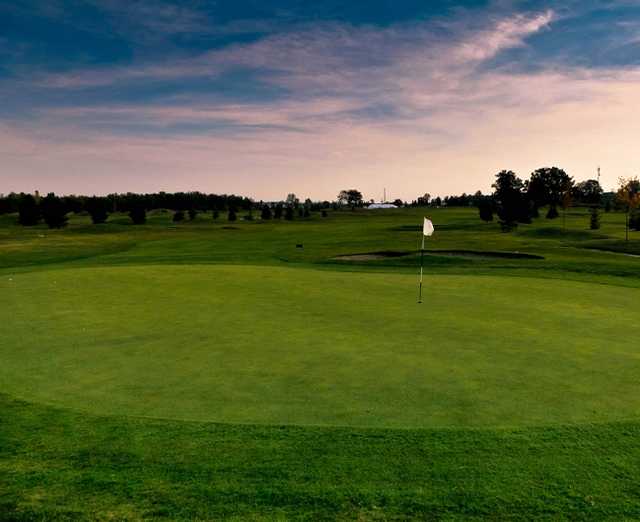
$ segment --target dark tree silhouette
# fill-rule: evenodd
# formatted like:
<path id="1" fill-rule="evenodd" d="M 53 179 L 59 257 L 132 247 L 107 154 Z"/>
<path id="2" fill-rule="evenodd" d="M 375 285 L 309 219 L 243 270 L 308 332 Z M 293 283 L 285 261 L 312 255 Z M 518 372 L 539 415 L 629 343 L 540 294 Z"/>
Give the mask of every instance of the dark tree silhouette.
<path id="1" fill-rule="evenodd" d="M 520 217 L 522 216 L 522 209 L 525 202 L 522 192 L 524 185 L 521 179 L 512 171 L 503 170 L 496 175 L 496 180 L 492 186 L 495 190 L 493 197 L 497 208 L 497 212 L 502 230 L 506 232 L 511 230 L 516 227 Z"/>
<path id="2" fill-rule="evenodd" d="M 557 207 L 562 205 L 564 199 L 566 194 L 571 192 L 573 185 L 573 181 L 571 177 L 567 175 L 565 171 L 556 167 L 547 167 L 538 169 L 532 173 L 526 184 L 526 191 L 528 197 L 536 208 L 549 204 L 549 210 L 546 217 L 551 220 L 559 216 Z"/>
<path id="3" fill-rule="evenodd" d="M 488 223 L 489 222 L 493 221 L 494 216 L 493 215 L 493 206 L 492 201 L 488 198 L 484 198 L 479 202 L 478 206 L 480 219 Z"/>
<path id="4" fill-rule="evenodd" d="M 284 215 L 284 219 L 288 221 L 292 221 L 294 217 L 294 211 L 293 207 L 289 206 L 288 205 L 285 209 Z"/>
<path id="5" fill-rule="evenodd" d="M 270 220 L 272 217 L 272 213 L 270 207 L 267 205 L 263 205 L 261 212 L 261 219 L 264 220 Z"/>
<path id="6" fill-rule="evenodd" d="M 140 225 L 146 223 L 146 210 L 144 206 L 138 204 L 138 205 L 133 206 L 129 212 L 129 216 L 132 221 L 134 225 Z"/>
<path id="7" fill-rule="evenodd" d="M 361 192 L 355 189 L 350 189 L 346 190 L 342 190 L 338 196 L 338 201 L 343 204 L 346 204 L 353 208 L 357 206 L 362 206 L 363 202 L 363 197 Z"/>
<path id="8" fill-rule="evenodd" d="M 237 220 L 237 216 L 236 212 L 234 208 L 230 208 L 228 214 L 228 221 L 233 222 Z"/>
<path id="9" fill-rule="evenodd" d="M 192 208 L 191 207 L 188 211 L 189 219 L 191 221 L 195 220 L 196 216 L 197 216 L 198 212 L 196 209 Z"/>
<path id="10" fill-rule="evenodd" d="M 173 218 L 172 217 L 173 222 L 180 222 L 184 220 L 184 212 L 180 210 L 179 210 L 174 213 Z"/>
<path id="11" fill-rule="evenodd" d="M 106 222 L 108 218 L 108 211 L 109 205 L 108 201 L 104 198 L 96 197 L 92 197 L 87 199 L 85 207 L 90 216 L 92 220 L 93 224 L 102 224 Z"/>
<path id="12" fill-rule="evenodd" d="M 46 224 L 51 228 L 62 228 L 66 226 L 68 221 L 67 214 L 67 209 L 65 206 L 63 201 L 53 193 L 49 193 L 40 203 L 42 216 Z"/>
<path id="13" fill-rule="evenodd" d="M 29 194 L 23 194 L 20 198 L 18 205 L 18 214 L 19 212 L 18 220 L 21 225 L 26 226 L 33 226 L 38 224 L 41 216 L 39 207 L 33 195 Z"/>
<path id="14" fill-rule="evenodd" d="M 603 192 L 601 185 L 597 180 L 591 179 L 577 183 L 573 188 L 572 194 L 575 201 L 580 204 L 587 205 L 600 205 Z"/>

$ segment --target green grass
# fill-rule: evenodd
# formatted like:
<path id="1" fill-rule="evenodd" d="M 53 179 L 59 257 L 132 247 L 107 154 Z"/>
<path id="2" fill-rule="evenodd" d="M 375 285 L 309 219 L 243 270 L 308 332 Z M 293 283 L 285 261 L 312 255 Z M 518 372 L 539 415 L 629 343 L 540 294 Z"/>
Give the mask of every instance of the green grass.
<path id="1" fill-rule="evenodd" d="M 416 254 L 371 261 L 337 261 L 335 256 L 388 250 L 415 252 L 422 209 L 374 212 L 338 212 L 325 219 L 275 223 L 214 223 L 205 216 L 174 227 L 168 213 L 154 212 L 145 226 L 130 226 L 121 216 L 98 228 L 76 215 L 66 231 L 16 227 L 13 216 L 0 216 L 0 474 L 0 519 L 337 519 L 640 519 L 640 458 L 639 335 L 640 259 L 629 255 L 638 251 L 638 233 L 625 243 L 622 214 L 604 214 L 602 230 L 590 232 L 586 210 L 577 209 L 553 223 L 543 219 L 503 235 L 495 224 L 483 224 L 472 209 L 428 209 L 438 232 L 427 244 L 425 304 L 416 304 Z M 531 253 L 532 259 L 491 253 Z"/>

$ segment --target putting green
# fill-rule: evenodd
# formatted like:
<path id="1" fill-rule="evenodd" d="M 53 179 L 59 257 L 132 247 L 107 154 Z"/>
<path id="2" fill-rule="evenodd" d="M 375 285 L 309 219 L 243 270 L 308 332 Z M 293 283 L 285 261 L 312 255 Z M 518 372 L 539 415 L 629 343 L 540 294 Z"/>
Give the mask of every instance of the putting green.
<path id="1" fill-rule="evenodd" d="M 640 291 L 630 288 L 533 278 L 440 275 L 427 278 L 424 304 L 415 304 L 415 276 L 263 267 L 201 265 L 86 268 L 55 270 L 0 276 L 0 339 L 0 391 L 32 400 L 99 413 L 231 422 L 416 427 L 451 426 L 502 426 L 604 421 L 635 417 L 639 414 L 640 326 L 636 319 Z"/>

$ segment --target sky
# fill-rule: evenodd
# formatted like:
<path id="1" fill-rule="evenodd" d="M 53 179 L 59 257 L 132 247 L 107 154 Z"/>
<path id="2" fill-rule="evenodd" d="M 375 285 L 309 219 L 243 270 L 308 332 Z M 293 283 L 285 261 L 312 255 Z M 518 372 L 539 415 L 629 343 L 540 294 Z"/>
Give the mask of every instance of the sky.
<path id="1" fill-rule="evenodd" d="M 388 199 L 412 200 L 423 194 L 441 195 L 490 190 L 494 174 L 509 168 L 525 179 L 536 167 L 560 166 L 578 181 L 594 177 L 600 165 L 604 189 L 614 188 L 620 176 L 640 175 L 640 0 L 496 0 L 438 1 L 416 0 L 181 0 L 0 0 L 0 194 L 12 191 L 90 194 L 194 190 L 247 195 L 256 199 L 280 200 L 292 191 L 301 198 L 334 199 L 341 189 L 358 188 L 367 199 L 380 200 L 385 188 Z"/>

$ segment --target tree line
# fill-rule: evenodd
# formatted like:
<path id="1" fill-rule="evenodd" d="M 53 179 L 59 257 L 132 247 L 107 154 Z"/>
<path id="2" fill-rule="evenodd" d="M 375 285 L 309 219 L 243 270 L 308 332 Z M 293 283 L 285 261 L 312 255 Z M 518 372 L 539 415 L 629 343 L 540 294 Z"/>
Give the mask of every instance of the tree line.
<path id="1" fill-rule="evenodd" d="M 61 228 L 66 226 L 69 213 L 87 213 L 95 225 L 107 222 L 110 214 L 119 213 L 127 213 L 133 224 L 142 224 L 146 222 L 147 212 L 159 209 L 168 209 L 173 211 L 173 221 L 194 220 L 199 213 L 210 213 L 215 221 L 224 213 L 229 221 L 237 221 L 240 213 L 245 212 L 241 219 L 252 220 L 257 212 L 262 220 L 279 219 L 292 220 L 296 218 L 309 218 L 312 211 L 321 211 L 324 218 L 328 208 L 338 209 L 337 204 L 326 201 L 313 202 L 309 199 L 302 202 L 293 194 L 289 194 L 285 200 L 278 202 L 256 202 L 245 196 L 209 194 L 198 192 L 157 193 L 141 194 L 132 193 L 112 194 L 105 196 L 57 196 L 54 192 L 42 197 L 36 192 L 35 194 L 21 193 L 11 193 L 7 195 L 0 195 L 0 214 L 9 214 L 18 213 L 18 223 L 25 226 L 34 226 L 43 221 L 51 228 Z"/>
<path id="2" fill-rule="evenodd" d="M 477 203 L 480 218 L 487 222 L 492 220 L 495 211 L 502 230 L 506 232 L 515 229 L 519 223 L 526 224 L 539 217 L 541 209 L 546 208 L 546 219 L 555 219 L 560 217 L 559 209 L 566 211 L 571 205 L 580 205 L 589 207 L 591 229 L 598 229 L 600 225 L 600 208 L 608 212 L 613 209 L 625 211 L 626 215 L 626 236 L 628 240 L 629 229 L 640 230 L 640 214 L 638 210 L 640 203 L 640 181 L 637 177 L 620 179 L 618 192 L 605 194 L 597 180 L 590 179 L 576 183 L 563 169 L 556 167 L 546 167 L 535 170 L 527 180 L 523 180 L 510 170 L 504 170 L 496 174 L 492 187 L 494 191 L 491 196 L 480 198 Z"/>

